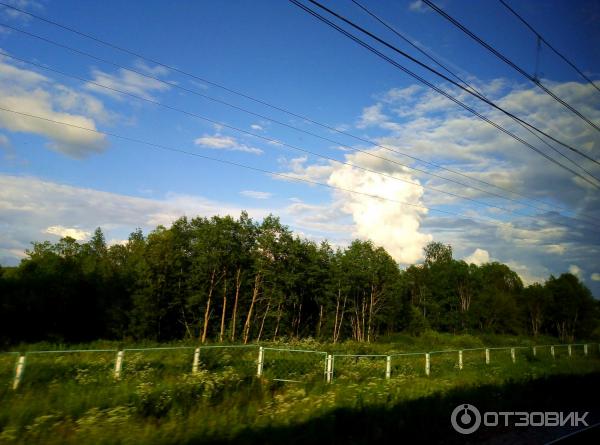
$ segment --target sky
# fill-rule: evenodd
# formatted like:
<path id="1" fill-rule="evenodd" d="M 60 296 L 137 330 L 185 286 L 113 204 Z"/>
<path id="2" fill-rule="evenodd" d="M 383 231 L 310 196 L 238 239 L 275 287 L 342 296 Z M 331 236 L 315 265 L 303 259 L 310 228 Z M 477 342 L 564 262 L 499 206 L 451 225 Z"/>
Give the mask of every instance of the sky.
<path id="1" fill-rule="evenodd" d="M 568 271 L 576 275 L 600 298 L 600 194 L 586 171 L 600 178 L 599 165 L 554 143 L 554 151 L 503 114 L 386 48 L 376 48 L 549 156 L 569 166 L 570 171 L 561 168 L 286 1 L 85 2 L 65 0 L 1 0 L 6 3 L 112 44 L 112 47 L 0 5 L 0 108 L 19 112 L 0 111 L 0 265 L 17 265 L 33 241 L 56 241 L 67 235 L 84 242 L 100 226 L 110 244 L 121 243 L 138 227 L 147 233 L 160 224 L 167 226 L 180 216 L 238 215 L 244 209 L 257 221 L 273 212 L 298 235 L 342 247 L 358 237 L 384 246 L 402 267 L 423 261 L 423 247 L 432 240 L 453 245 L 454 257 L 478 264 L 493 261 L 507 263 L 528 285 Z M 419 1 L 362 1 L 361 3 L 498 105 L 592 158 L 600 160 L 600 133 Z M 538 53 L 536 37 L 498 1 L 437 0 L 437 4 L 591 120 L 600 126 L 600 92 L 543 45 Z M 587 0 L 538 2 L 510 0 L 509 4 L 600 87 L 600 13 L 600 2 Z M 360 10 L 351 0 L 323 0 L 326 5 L 421 60 L 424 56 Z"/>

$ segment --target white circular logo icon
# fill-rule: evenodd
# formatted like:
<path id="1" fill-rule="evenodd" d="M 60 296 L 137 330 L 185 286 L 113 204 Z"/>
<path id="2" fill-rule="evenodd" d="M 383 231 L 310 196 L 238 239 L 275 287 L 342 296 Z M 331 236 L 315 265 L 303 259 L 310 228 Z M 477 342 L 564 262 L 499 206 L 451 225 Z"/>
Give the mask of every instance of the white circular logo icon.
<path id="1" fill-rule="evenodd" d="M 475 406 L 468 404 L 461 404 L 454 409 L 451 416 L 451 423 L 456 432 L 463 434 L 470 434 L 476 431 L 479 427 L 481 423 L 481 415 L 479 411 Z"/>

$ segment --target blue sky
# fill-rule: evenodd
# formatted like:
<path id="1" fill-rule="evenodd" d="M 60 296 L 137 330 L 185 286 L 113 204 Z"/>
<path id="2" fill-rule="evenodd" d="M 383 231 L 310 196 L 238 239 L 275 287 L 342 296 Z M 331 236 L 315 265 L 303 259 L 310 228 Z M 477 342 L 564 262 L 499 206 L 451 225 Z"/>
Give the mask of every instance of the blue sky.
<path id="1" fill-rule="evenodd" d="M 317 126 L 142 59 L 118 51 L 0 6 L 0 23 L 49 39 L 133 70 L 129 71 L 73 52 L 12 29 L 0 27 L 0 78 L 0 106 L 39 116 L 227 160 L 389 199 L 384 201 L 271 176 L 0 111 L 0 264 L 16 264 L 31 241 L 70 235 L 83 240 L 100 225 L 111 242 L 121 242 L 138 226 L 147 231 L 182 215 L 238 214 L 244 208 L 257 220 L 272 212 L 301 235 L 342 246 L 354 238 L 370 238 L 384 247 L 403 265 L 421 261 L 421 249 L 431 239 L 453 244 L 456 257 L 479 263 L 496 260 L 509 264 L 529 283 L 570 269 L 600 296 L 600 237 L 594 225 L 577 226 L 567 216 L 600 218 L 598 190 L 535 154 L 285 1 L 101 2 L 9 0 L 11 4 L 187 72 L 393 149 L 503 187 L 502 191 Z M 600 134 L 546 95 L 418 1 L 366 1 L 362 3 L 504 107 L 597 159 L 600 155 Z M 592 79 L 600 79 L 600 6 L 594 1 L 513 2 L 509 3 Z M 439 5 L 532 74 L 535 70 L 536 42 L 534 36 L 497 1 L 478 2 L 445 0 Z M 595 122 L 600 123 L 600 94 L 546 48 L 541 49 L 538 73 L 545 84 Z M 506 118 L 402 59 L 397 60 L 547 152 L 547 148 Z M 350 0 L 337 0 L 326 4 L 414 55 L 416 51 L 361 12 Z M 16 60 L 22 59 L 242 129 L 242 133 Z M 547 212 L 495 197 L 467 185 L 506 195 L 508 189 L 549 204 Z M 330 139 L 326 141 L 202 98 L 200 93 Z M 269 142 L 252 134 L 321 154 L 362 168 L 353 168 Z M 479 218 L 492 218 L 501 224 L 454 217 L 399 203 L 405 202 Z M 519 215 L 436 192 L 432 187 L 512 210 Z M 574 156 L 579 164 L 600 177 L 598 165 Z M 411 167 L 461 181 L 463 186 L 415 171 Z"/>

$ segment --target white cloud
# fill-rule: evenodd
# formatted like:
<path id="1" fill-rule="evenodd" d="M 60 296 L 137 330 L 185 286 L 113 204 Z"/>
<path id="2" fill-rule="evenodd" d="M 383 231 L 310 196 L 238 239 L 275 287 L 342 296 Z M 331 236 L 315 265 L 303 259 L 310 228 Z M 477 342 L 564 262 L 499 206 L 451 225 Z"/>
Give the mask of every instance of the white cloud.
<path id="1" fill-rule="evenodd" d="M 144 61 L 139 59 L 134 62 L 134 66 L 138 72 L 140 71 L 154 77 L 162 77 L 167 76 L 170 72 L 170 70 L 164 66 L 160 65 L 150 66 Z"/>
<path id="2" fill-rule="evenodd" d="M 292 203 L 285 209 L 285 213 L 290 215 L 297 225 L 310 230 L 313 234 L 305 234 L 315 237 L 315 231 L 321 233 L 320 238 L 324 240 L 326 234 L 330 241 L 337 245 L 349 244 L 351 240 L 351 236 L 354 230 L 354 225 L 345 220 L 349 218 L 341 209 L 339 203 L 321 205 L 317 204 L 308 204 L 297 198 L 291 198 Z"/>
<path id="3" fill-rule="evenodd" d="M 518 262 L 509 260 L 504 262 L 507 266 L 518 274 L 525 285 L 530 285 L 536 283 L 543 283 L 548 275 L 548 271 L 543 268 L 533 266 L 537 269 L 536 271 L 532 270 L 532 267 L 528 265 L 522 264 Z"/>
<path id="4" fill-rule="evenodd" d="M 259 191 L 248 190 L 240 191 L 240 195 L 245 196 L 250 198 L 263 200 L 271 198 L 273 194 L 269 192 Z"/>
<path id="5" fill-rule="evenodd" d="M 427 11 L 428 9 L 426 5 L 421 1 L 423 0 L 415 0 L 409 4 L 409 10 L 414 12 L 418 12 L 422 13 Z"/>
<path id="6" fill-rule="evenodd" d="M 29 10 L 40 10 L 44 8 L 41 3 L 37 1 L 31 0 L 4 0 L 4 2 L 19 9 L 26 11 Z M 2 7 L 0 10 L 0 17 L 7 17 L 5 18 L 19 22 L 28 22 L 33 18 L 27 14 L 22 13 L 13 9 Z"/>
<path id="7" fill-rule="evenodd" d="M 469 264 L 481 265 L 490 262 L 490 257 L 489 252 L 483 249 L 477 248 L 472 254 L 464 258 L 464 261 Z"/>
<path id="8" fill-rule="evenodd" d="M 379 123 L 388 119 L 381 111 L 383 106 L 382 104 L 377 104 L 364 108 L 361 116 L 360 123 L 361 127 L 365 127 L 379 124 Z"/>
<path id="9" fill-rule="evenodd" d="M 153 94 L 167 91 L 171 88 L 168 84 L 144 75 L 124 69 L 120 68 L 114 75 L 97 69 L 92 70 L 93 82 L 111 88 L 122 91 L 149 99 L 154 99 Z M 137 62 L 137 70 L 150 76 L 157 77 L 166 75 L 169 72 L 161 66 L 153 67 L 148 66 L 140 62 Z M 85 87 L 88 90 L 103 94 L 119 100 L 127 100 L 127 97 L 115 91 L 110 90 L 88 82 Z"/>
<path id="10" fill-rule="evenodd" d="M 220 150 L 237 151 L 259 155 L 263 153 L 261 149 L 249 146 L 238 141 L 234 137 L 217 134 L 211 135 L 204 135 L 194 140 L 194 143 L 205 148 Z"/>
<path id="11" fill-rule="evenodd" d="M 427 189 L 405 200 L 480 218 L 493 218 L 503 223 L 495 224 L 455 217 L 441 217 L 436 213 L 418 214 L 418 235 L 450 243 L 459 257 L 470 257 L 478 250 L 494 253 L 494 259 L 512 265 L 526 283 L 542 281 L 551 273 L 557 275 L 565 271 L 571 263 L 598 265 L 598 256 L 593 249 L 600 247 L 600 240 L 593 226 L 580 223 L 560 214 L 560 206 L 567 209 L 563 215 L 600 214 L 600 195 L 573 179 L 573 175 L 551 164 L 532 151 L 434 93 L 419 86 L 406 84 L 375 96 L 374 102 L 361 110 L 356 121 L 364 136 L 391 149 L 375 153 L 381 156 L 452 178 L 465 184 L 458 184 L 362 156 L 344 159 L 361 166 L 393 174 L 398 169 L 409 178 L 422 184 L 532 216 L 528 218 L 495 208 L 489 208 Z M 600 135 L 535 89 L 501 79 L 495 79 L 487 83 L 475 82 L 478 89 L 490 93 L 498 103 L 511 110 L 517 110 L 542 129 L 576 145 L 596 158 L 600 158 Z M 396 236 L 380 214 L 352 209 L 353 198 L 335 193 L 333 201 L 344 214 L 352 216 L 353 225 L 352 234 L 364 237 L 378 236 L 382 244 L 391 251 Z M 592 119 L 600 121 L 600 97 L 591 85 L 571 82 L 551 85 L 560 95 L 585 112 Z M 296 158 L 287 163 L 288 174 L 306 179 L 333 184 L 331 179 L 347 169 L 325 162 L 308 162 L 307 158 Z M 486 111 L 488 116 L 536 145 L 542 145 L 499 112 Z M 475 180 L 415 162 L 392 151 L 400 151 L 466 174 Z M 548 203 L 547 211 L 530 209 L 521 203 L 519 193 Z M 452 91 L 460 98 L 479 108 L 466 94 Z M 507 200 L 488 195 L 484 189 L 515 199 Z M 593 171 L 596 167 L 589 161 L 578 158 L 578 162 Z M 345 184 L 358 188 L 359 183 L 352 181 L 339 181 L 335 185 Z M 492 188 L 474 180 L 490 182 L 506 190 Z M 372 181 L 372 190 L 382 190 L 383 186 L 376 186 L 380 178 Z M 382 224 L 368 223 L 369 217 L 383 220 Z M 352 176 L 365 177 L 364 173 L 354 172 Z M 469 183 L 481 189 L 469 188 Z M 413 258 L 418 257 L 415 248 Z"/>
<path id="12" fill-rule="evenodd" d="M 197 196 L 168 194 L 156 199 L 143 198 L 60 184 L 31 177 L 20 177 L 0 174 L 0 264 L 16 264 L 32 241 L 42 241 L 49 235 L 63 236 L 67 235 L 82 239 L 91 234 L 96 227 L 101 227 L 109 244 L 120 243 L 136 228 L 140 227 L 145 231 L 151 230 L 160 224 L 168 227 L 176 219 L 184 215 L 190 217 L 220 215 L 239 216 L 242 207 Z M 252 218 L 261 219 L 271 213 L 281 216 L 283 224 L 288 224 L 296 232 L 315 240 L 329 239 L 334 246 L 343 246 L 349 243 L 355 227 L 350 217 L 337 205 L 325 204 L 321 205 L 307 204 L 294 199 L 289 206 L 275 208 L 271 205 L 262 207 L 244 206 Z"/>
<path id="13" fill-rule="evenodd" d="M 111 239 L 106 242 L 107 246 L 112 247 L 110 246 L 117 245 L 126 245 L 128 241 L 128 239 L 118 239 L 112 238 L 114 239 Z"/>
<path id="14" fill-rule="evenodd" d="M 322 182 L 327 180 L 333 171 L 332 163 L 324 164 L 315 164 L 305 165 L 308 158 L 304 156 L 304 157 L 293 158 L 292 160 L 280 159 L 280 162 L 287 171 L 284 173 L 288 176 L 299 179 Z"/>
<path id="15" fill-rule="evenodd" d="M 567 247 L 565 245 L 561 244 L 550 244 L 545 246 L 544 245 L 544 250 L 548 253 L 563 255 L 566 251 Z"/>
<path id="16" fill-rule="evenodd" d="M 86 240 L 91 234 L 91 232 L 82 230 L 74 227 L 70 228 L 59 225 L 51 226 L 42 231 L 43 233 L 55 235 L 61 238 L 66 237 L 70 237 L 75 239 L 79 241 Z"/>
<path id="17" fill-rule="evenodd" d="M 10 146 L 10 142 L 9 138 L 5 135 L 0 133 L 0 147 L 5 148 L 11 147 Z"/>
<path id="18" fill-rule="evenodd" d="M 190 217 L 201 216 L 224 215 L 240 216 L 241 207 L 196 196 L 168 194 L 161 199 L 148 199 L 61 184 L 32 177 L 21 177 L 0 174 L 0 255 L 0 259 L 12 258 L 13 263 L 18 257 L 14 252 L 22 252 L 29 247 L 29 242 L 47 239 L 44 235 L 69 236 L 82 240 L 89 236 L 96 227 L 101 227 L 105 232 L 106 239 L 116 242 L 125 239 L 137 226 L 148 231 L 160 224 L 168 226 L 176 219 L 185 215 Z M 262 218 L 272 212 L 285 216 L 285 212 L 270 208 L 260 208 L 244 206 L 253 218 Z"/>
<path id="19" fill-rule="evenodd" d="M 432 239 L 431 235 L 424 234 L 419 231 L 420 221 L 427 211 L 418 205 L 423 192 L 421 187 L 393 179 L 398 178 L 408 181 L 414 181 L 403 168 L 386 164 L 381 160 L 363 153 L 345 154 L 346 161 L 352 164 L 386 169 L 391 178 L 337 163 L 305 165 L 306 158 L 293 159 L 288 167 L 291 171 L 285 173 L 288 175 L 327 183 L 340 189 L 353 190 L 363 194 L 339 190 L 333 191 L 333 202 L 329 205 L 342 213 L 351 216 L 353 221 L 352 235 L 362 239 L 370 239 L 377 245 L 383 246 L 399 262 L 404 264 L 413 263 L 422 257 L 422 248 Z M 375 199 L 367 195 L 379 196 L 388 200 Z"/>
<path id="20" fill-rule="evenodd" d="M 578 277 L 578 278 L 582 278 L 583 272 L 581 268 L 577 265 L 573 264 L 571 264 L 568 269 L 569 273 L 570 273 Z"/>
<path id="21" fill-rule="evenodd" d="M 96 126 L 94 119 L 108 119 L 109 114 L 98 100 L 86 94 L 79 93 L 62 85 L 51 82 L 48 78 L 31 71 L 9 64 L 6 57 L 0 57 L 0 97 L 2 97 L 2 106 L 8 109 L 94 130 Z M 81 158 L 90 154 L 104 151 L 107 145 L 105 137 L 100 134 L 0 110 L 0 126 L 14 132 L 32 133 L 49 139 L 48 148 L 75 158 Z"/>
<path id="22" fill-rule="evenodd" d="M 594 281 L 600 281 L 600 273 L 592 273 L 590 276 L 591 280 Z"/>
<path id="23" fill-rule="evenodd" d="M 249 127 L 252 129 L 258 131 L 263 131 L 264 129 L 261 125 L 255 124 L 253 124 Z"/>
<path id="24" fill-rule="evenodd" d="M 380 103 L 364 108 L 359 121 L 357 127 L 362 129 L 375 126 L 379 126 L 383 128 L 389 123 L 389 117 L 382 112 L 383 104 Z"/>
<path id="25" fill-rule="evenodd" d="M 0 81 L 5 82 L 9 82 L 12 84 L 22 86 L 31 86 L 45 82 L 49 80 L 48 78 L 38 73 L 28 70 L 22 69 L 9 63 L 9 58 L 3 55 L 0 55 Z"/>

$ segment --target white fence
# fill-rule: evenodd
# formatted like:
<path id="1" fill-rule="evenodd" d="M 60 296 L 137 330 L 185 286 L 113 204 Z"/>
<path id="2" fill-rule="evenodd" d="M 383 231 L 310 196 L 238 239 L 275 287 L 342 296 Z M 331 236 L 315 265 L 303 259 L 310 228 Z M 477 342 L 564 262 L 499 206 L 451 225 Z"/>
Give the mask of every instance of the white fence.
<path id="1" fill-rule="evenodd" d="M 14 372 L 10 379 L 14 390 L 19 388 L 26 376 L 26 364 L 31 362 L 40 377 L 50 374 L 56 379 L 71 377 L 75 366 L 78 379 L 90 369 L 113 380 L 120 380 L 138 372 L 145 372 L 152 369 L 158 377 L 161 373 L 198 373 L 202 370 L 208 372 L 234 368 L 241 376 L 288 382 L 323 381 L 330 383 L 337 379 L 344 380 L 374 378 L 390 379 L 395 376 L 419 375 L 430 376 L 434 370 L 462 370 L 468 366 L 488 366 L 492 364 L 513 364 L 524 358 L 537 360 L 545 358 L 554 360 L 575 355 L 586 356 L 596 353 L 600 355 L 600 344 L 571 344 L 474 348 L 451 350 L 381 354 L 339 354 L 320 351 L 282 348 L 254 345 L 222 345 L 143 348 L 34 351 L 20 352 L 0 352 L 0 362 L 14 361 Z M 79 367 L 78 363 L 86 361 L 88 356 L 96 357 L 85 369 Z M 48 370 L 56 368 L 54 375 Z M 10 373 L 0 373 L 0 378 Z M 32 381 L 37 379 L 33 371 Z"/>

